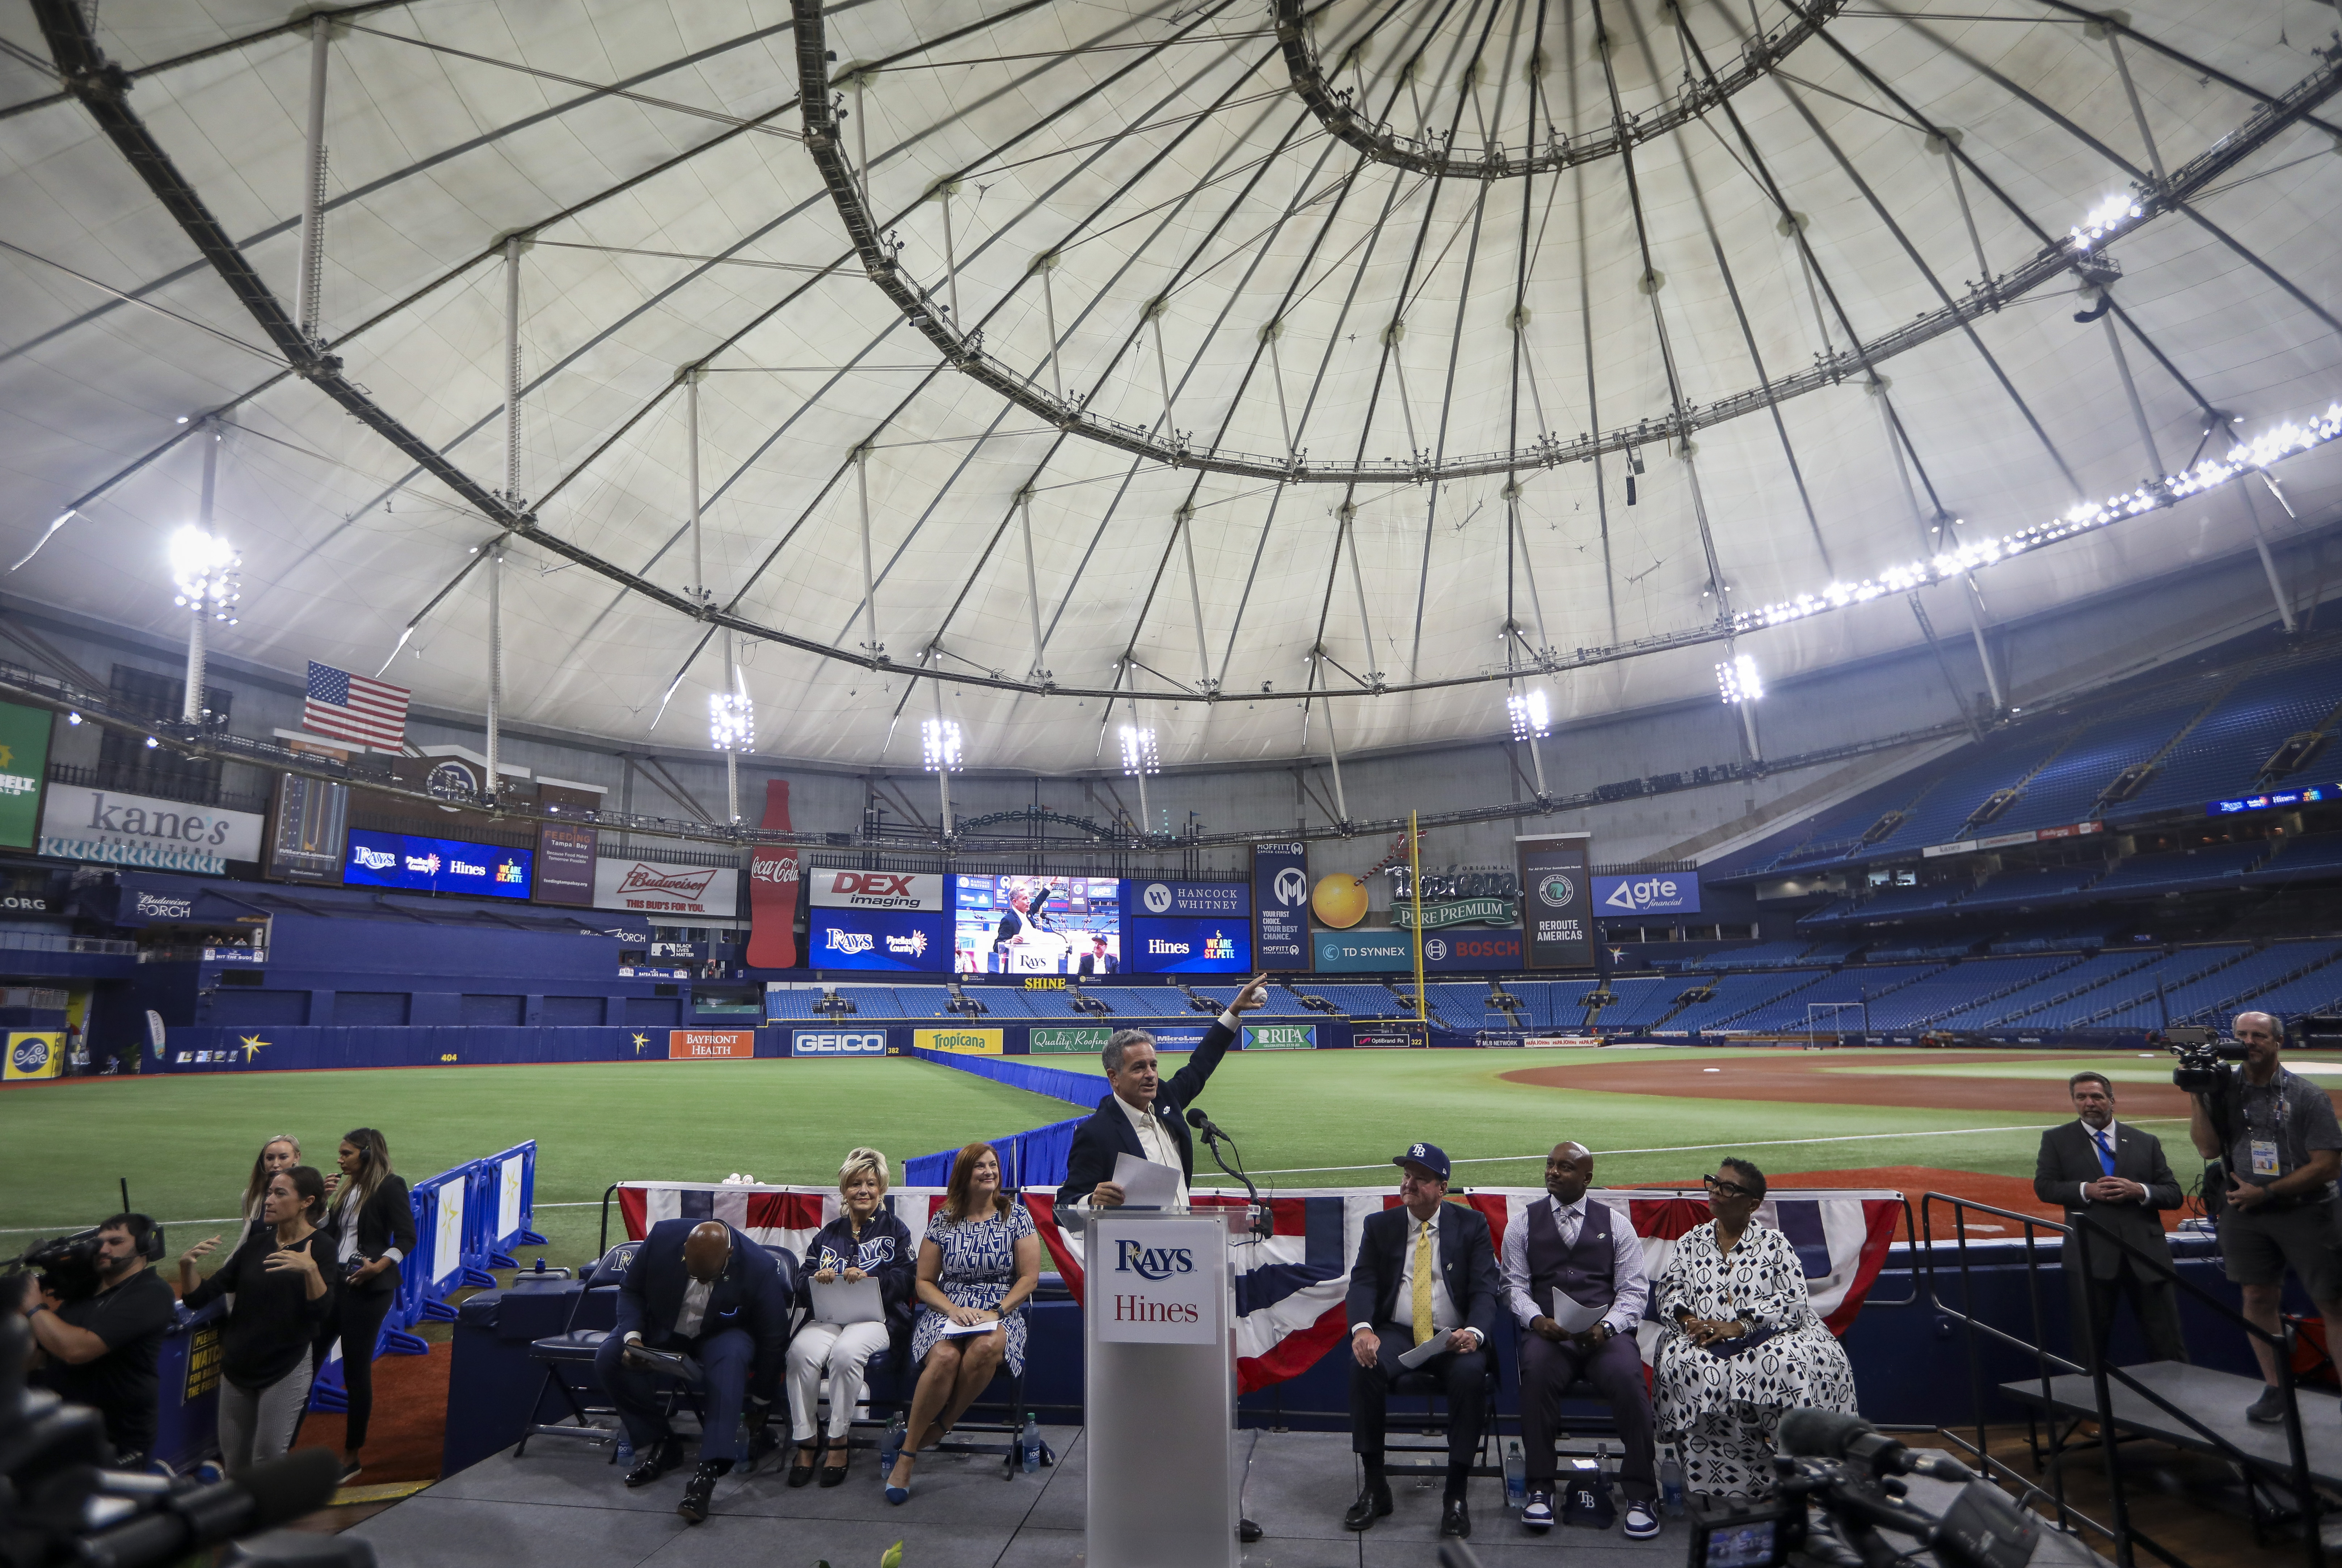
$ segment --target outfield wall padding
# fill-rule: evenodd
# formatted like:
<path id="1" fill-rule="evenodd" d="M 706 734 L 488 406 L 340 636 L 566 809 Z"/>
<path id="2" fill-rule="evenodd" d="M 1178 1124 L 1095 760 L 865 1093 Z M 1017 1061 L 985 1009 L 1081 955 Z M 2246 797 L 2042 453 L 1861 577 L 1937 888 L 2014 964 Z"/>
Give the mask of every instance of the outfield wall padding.
<path id="1" fill-rule="evenodd" d="M 991 1144 L 1004 1164 L 1004 1183 L 1012 1187 L 1051 1187 L 1064 1183 L 1074 1132 L 1088 1116 L 1083 1115 L 1018 1133 L 977 1141 Z M 958 1151 L 954 1148 L 905 1160 L 903 1186 L 945 1188 L 949 1183 L 952 1166 Z"/>
<path id="2" fill-rule="evenodd" d="M 1086 1112 L 1095 1109 L 1107 1089 L 1106 1082 L 1098 1076 L 1066 1069 L 1033 1065 L 1027 1061 L 939 1052 L 912 1046 L 907 1054 L 923 1060 L 1075 1104 Z"/>

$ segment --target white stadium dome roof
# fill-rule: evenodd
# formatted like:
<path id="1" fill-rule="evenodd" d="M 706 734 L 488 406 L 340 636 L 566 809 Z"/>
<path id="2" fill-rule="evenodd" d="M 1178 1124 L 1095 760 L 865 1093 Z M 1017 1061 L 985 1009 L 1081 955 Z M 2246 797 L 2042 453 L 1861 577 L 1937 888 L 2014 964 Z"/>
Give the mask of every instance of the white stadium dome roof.
<path id="1" fill-rule="evenodd" d="M 1327 707 L 1345 753 L 1498 734 L 1506 681 L 1545 687 L 1558 720 L 1713 694 L 1728 630 L 1771 681 L 1907 648 L 1923 634 L 1902 593 L 1768 624 L 1771 607 L 2092 508 L 2289 421 L 2308 425 L 2342 394 L 2342 77 L 2330 5 L 2142 2 L 2110 25 L 2052 0 L 1970 0 L 1955 15 L 1875 0 L 1266 0 L 405 4 L 330 8 L 320 335 L 357 395 L 439 455 L 436 474 L 299 374 L 95 116 L 46 70 L 72 0 L 44 0 L 0 23 L 1 435 L 10 594 L 175 635 L 163 542 L 195 514 L 204 416 L 221 411 L 216 522 L 245 556 L 245 614 L 214 646 L 290 672 L 310 658 L 399 681 L 427 704 L 477 712 L 487 692 L 484 551 L 508 534 L 480 497 L 505 490 L 505 237 L 518 234 L 519 449 L 503 597 L 507 722 L 689 745 L 724 675 L 716 624 L 693 614 L 686 402 L 696 386 L 705 589 L 736 636 L 765 754 L 846 764 L 914 764 L 936 669 L 975 765 L 1058 771 L 1112 761 L 1105 693 L 1133 693 L 1168 765 L 1284 758 L 1318 748 Z M 296 299 L 311 41 L 281 2 L 105 3 L 94 38 L 134 79 L 123 102 L 287 313 Z M 1975 578 L 1984 616 L 2001 621 L 2175 571 L 2332 517 L 2342 469 L 2316 449 L 2272 470 L 2284 496 L 2227 484 L 1994 564 Z M 1919 598 L 1944 635 L 1967 635 L 1967 588 L 1941 575 Z"/>

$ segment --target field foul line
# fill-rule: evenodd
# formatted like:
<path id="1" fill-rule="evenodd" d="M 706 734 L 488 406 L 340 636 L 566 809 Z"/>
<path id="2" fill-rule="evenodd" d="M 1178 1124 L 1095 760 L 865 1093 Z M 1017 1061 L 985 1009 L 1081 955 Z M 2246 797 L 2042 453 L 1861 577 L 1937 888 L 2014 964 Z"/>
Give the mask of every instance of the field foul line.
<path id="1" fill-rule="evenodd" d="M 2056 1123 L 2007 1126 L 1789 1139 L 1590 1151 L 1597 1156 L 1801 1145 L 1928 1137 L 1964 1136 L 2019 1132 L 2038 1132 Z M 1385 1164 L 1266 1170 L 1251 1174 L 1273 1175 L 1383 1169 Z M 1546 1154 L 1514 1156 L 1479 1157 L 1452 1160 L 1454 1165 L 1546 1160 Z M 2186 1118 L 2128 1118 L 2133 1124 L 2184 1121 Z"/>

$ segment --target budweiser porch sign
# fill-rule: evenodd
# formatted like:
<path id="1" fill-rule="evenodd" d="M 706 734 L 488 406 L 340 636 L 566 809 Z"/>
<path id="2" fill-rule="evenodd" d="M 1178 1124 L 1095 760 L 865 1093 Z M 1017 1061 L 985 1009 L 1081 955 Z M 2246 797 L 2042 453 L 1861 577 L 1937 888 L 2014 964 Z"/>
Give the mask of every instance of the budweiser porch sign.
<path id="1" fill-rule="evenodd" d="M 800 962 L 796 929 L 800 884 L 799 851 L 794 846 L 767 844 L 756 848 L 749 866 L 749 898 L 752 924 L 746 961 L 751 968 L 795 968 Z M 773 778 L 766 783 L 766 804 L 760 827 L 773 831 L 791 831 L 787 781 Z"/>

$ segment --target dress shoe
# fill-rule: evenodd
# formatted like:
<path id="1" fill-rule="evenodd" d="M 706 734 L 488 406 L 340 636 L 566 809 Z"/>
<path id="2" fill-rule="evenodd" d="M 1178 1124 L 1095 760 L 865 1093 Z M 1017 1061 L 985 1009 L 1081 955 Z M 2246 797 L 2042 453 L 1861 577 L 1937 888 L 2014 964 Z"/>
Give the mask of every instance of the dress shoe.
<path id="1" fill-rule="evenodd" d="M 1370 1528 L 1376 1518 L 1389 1515 L 1393 1511 L 1392 1493 L 1386 1479 L 1370 1479 L 1364 1483 L 1356 1500 L 1341 1521 L 1346 1529 L 1362 1531 Z"/>
<path id="2" fill-rule="evenodd" d="M 1468 1538 L 1471 1533 L 1471 1523 L 1465 1500 L 1459 1496 L 1444 1500 L 1439 1532 L 1441 1538 Z"/>
<path id="3" fill-rule="evenodd" d="M 800 1444 L 795 1452 L 786 1476 L 786 1484 L 793 1489 L 810 1484 L 814 1478 L 818 1450 L 810 1450 Z"/>
<path id="4" fill-rule="evenodd" d="M 716 1481 L 731 1471 L 732 1461 L 720 1459 L 701 1462 L 687 1483 L 677 1511 L 689 1523 L 697 1524 L 707 1517 Z"/>
<path id="5" fill-rule="evenodd" d="M 627 1487 L 639 1487 L 649 1484 L 677 1466 L 682 1462 L 683 1453 L 680 1442 L 672 1435 L 656 1441 L 645 1452 L 639 1462 L 624 1478 Z"/>
<path id="6" fill-rule="evenodd" d="M 835 1441 L 828 1446 L 828 1457 L 837 1460 L 835 1463 L 825 1463 L 821 1469 L 819 1484 L 825 1488 L 835 1487 L 846 1482 L 850 1463 L 850 1441 Z"/>
<path id="7" fill-rule="evenodd" d="M 1522 1515 L 1522 1523 L 1532 1532 L 1542 1533 L 1550 1529 L 1555 1522 L 1551 1493 L 1546 1491 L 1531 1490 L 1527 1494 Z"/>

